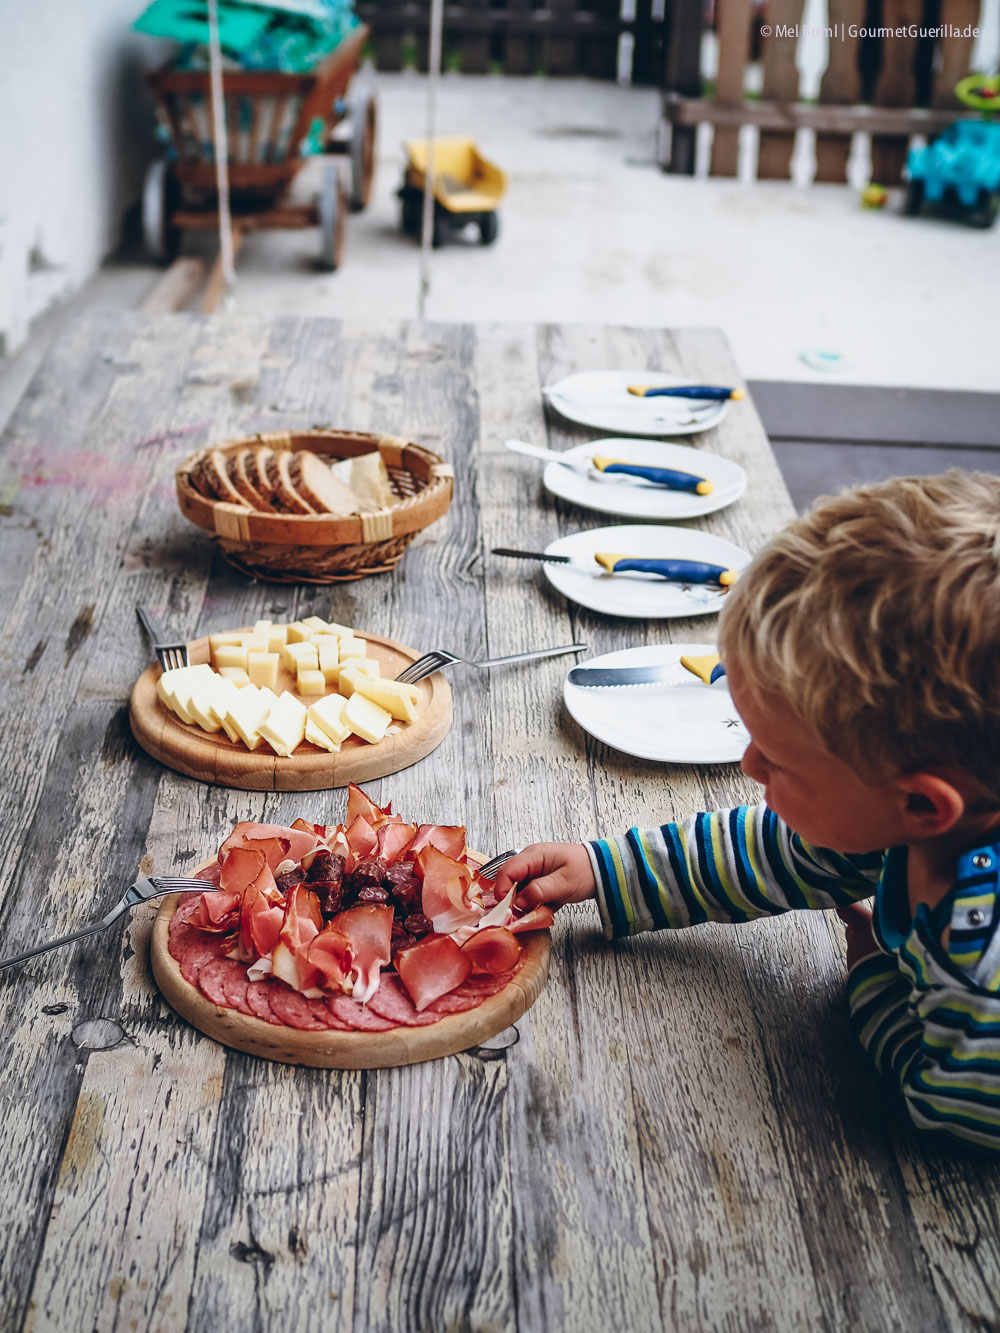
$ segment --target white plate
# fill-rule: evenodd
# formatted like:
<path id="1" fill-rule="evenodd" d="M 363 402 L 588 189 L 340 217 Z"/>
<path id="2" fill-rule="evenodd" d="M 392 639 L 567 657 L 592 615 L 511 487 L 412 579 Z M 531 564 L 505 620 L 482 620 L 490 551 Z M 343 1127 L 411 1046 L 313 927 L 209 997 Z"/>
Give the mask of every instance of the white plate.
<path id="1" fill-rule="evenodd" d="M 626 462 L 674 469 L 702 476 L 714 483 L 714 490 L 707 495 L 669 489 L 619 474 L 612 474 L 603 479 L 589 476 L 553 461 L 544 468 L 543 483 L 550 492 L 580 506 L 624 517 L 663 520 L 692 518 L 716 511 L 732 503 L 744 493 L 747 483 L 745 471 L 735 462 L 700 450 L 656 440 L 611 437 L 565 450 L 565 457 L 590 460 L 593 456 L 608 456 Z"/>
<path id="2" fill-rule="evenodd" d="M 613 616 L 653 619 L 715 614 L 721 608 L 726 591 L 709 585 L 673 583 L 653 574 L 607 575 L 594 563 L 595 574 L 547 562 L 542 568 L 552 585 L 569 599 L 592 610 Z M 545 553 L 571 556 L 590 562 L 598 551 L 656 558 L 679 558 L 712 563 L 740 570 L 750 562 L 750 554 L 725 539 L 702 531 L 663 525 L 642 524 L 612 526 L 572 534 L 555 540 L 545 548 Z"/>
<path id="3" fill-rule="evenodd" d="M 564 682 L 564 701 L 571 716 L 588 733 L 605 744 L 630 755 L 660 762 L 698 764 L 739 762 L 750 739 L 732 703 L 728 690 L 721 684 L 706 686 L 688 673 L 689 683 L 612 687 L 580 687 Z M 576 663 L 585 667 L 634 667 L 677 663 L 681 655 L 703 655 L 718 651 L 712 644 L 664 644 L 622 650 Z M 679 678 L 686 673 L 678 666 Z"/>
<path id="4" fill-rule="evenodd" d="M 628 393 L 628 385 L 672 386 L 692 383 L 691 377 L 670 375 L 644 369 L 583 372 L 571 375 L 541 390 L 545 399 L 562 417 L 579 424 L 616 433 L 643 436 L 672 436 L 693 434 L 715 427 L 726 413 L 728 401 L 710 402 L 706 410 L 705 400 L 663 397 L 641 398 Z"/>

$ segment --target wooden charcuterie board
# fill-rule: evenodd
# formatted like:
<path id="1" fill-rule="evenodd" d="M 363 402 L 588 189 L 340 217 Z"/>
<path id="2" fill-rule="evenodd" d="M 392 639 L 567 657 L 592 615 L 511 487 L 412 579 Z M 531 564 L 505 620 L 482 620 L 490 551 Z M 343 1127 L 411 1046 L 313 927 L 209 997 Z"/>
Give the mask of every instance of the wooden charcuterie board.
<path id="1" fill-rule="evenodd" d="M 254 752 L 228 739 L 224 732 L 209 734 L 196 726 L 186 724 L 161 704 L 155 691 L 161 668 L 154 664 L 139 677 L 130 696 L 129 714 L 133 735 L 145 751 L 163 764 L 190 777 L 218 785 L 248 790 L 277 791 L 305 791 L 331 789 L 383 777 L 408 767 L 436 749 L 448 731 L 452 716 L 451 691 L 440 671 L 419 682 L 419 715 L 413 723 L 401 724 L 399 733 L 372 744 L 352 735 L 335 754 L 304 742 L 289 757 L 279 757 L 264 743 Z M 358 632 L 385 677 L 394 678 L 423 653 L 386 638 Z M 211 661 L 208 637 L 188 643 L 191 664 Z M 295 692 L 295 677 L 282 667 L 277 688 Z M 296 695 L 308 704 L 316 700 Z"/>
<path id="2" fill-rule="evenodd" d="M 181 897 L 164 898 L 154 923 L 151 944 L 152 972 L 165 999 L 182 1018 L 220 1044 L 266 1059 L 321 1068 L 362 1069 L 408 1065 L 446 1056 L 477 1046 L 514 1023 L 533 1004 L 546 980 L 550 954 L 549 931 L 538 931 L 522 936 L 522 957 L 520 967 L 506 987 L 471 1010 L 447 1015 L 424 1027 L 399 1027 L 380 1032 L 326 1030 L 317 1032 L 277 1026 L 235 1010 L 215 1005 L 182 976 L 179 965 L 168 949 L 168 928 Z"/>

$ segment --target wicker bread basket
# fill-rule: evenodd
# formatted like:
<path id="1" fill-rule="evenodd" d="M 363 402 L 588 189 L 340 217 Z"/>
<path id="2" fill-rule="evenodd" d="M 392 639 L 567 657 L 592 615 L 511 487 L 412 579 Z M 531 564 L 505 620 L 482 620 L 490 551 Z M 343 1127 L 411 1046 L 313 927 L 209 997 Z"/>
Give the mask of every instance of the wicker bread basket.
<path id="1" fill-rule="evenodd" d="M 235 567 L 252 576 L 274 582 L 335 583 L 391 571 L 417 533 L 446 512 L 453 494 L 454 470 L 437 455 L 400 437 L 330 430 L 263 433 L 214 446 L 225 455 L 261 445 L 275 451 L 304 450 L 333 459 L 349 458 L 380 449 L 396 499 L 393 504 L 374 512 L 341 517 L 330 514 L 292 514 L 260 512 L 245 505 L 207 497 L 198 487 L 199 474 L 211 451 L 202 450 L 185 461 L 175 474 L 179 505 L 186 518 L 213 533 L 223 555 Z"/>

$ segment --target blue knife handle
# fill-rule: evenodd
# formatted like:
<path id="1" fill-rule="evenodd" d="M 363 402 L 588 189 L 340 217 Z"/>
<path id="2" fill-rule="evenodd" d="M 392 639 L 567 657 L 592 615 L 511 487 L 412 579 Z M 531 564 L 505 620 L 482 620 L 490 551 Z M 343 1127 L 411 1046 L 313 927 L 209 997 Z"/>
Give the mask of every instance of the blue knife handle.
<path id="1" fill-rule="evenodd" d="M 665 386 L 646 388 L 643 397 L 669 396 L 694 399 L 727 400 L 732 396 L 733 392 L 730 388 L 715 386 L 680 386 L 674 387 Z"/>
<path id="2" fill-rule="evenodd" d="M 703 562 L 680 559 L 628 558 L 616 561 L 613 572 L 645 572 L 659 575 L 670 581 L 698 583 L 719 582 L 721 575 L 731 572 L 724 567 Z"/>
<path id="3" fill-rule="evenodd" d="M 671 469 L 624 463 L 609 463 L 602 469 L 605 474 L 618 473 L 635 476 L 674 490 L 696 493 L 699 485 L 706 479 L 688 473 Z"/>

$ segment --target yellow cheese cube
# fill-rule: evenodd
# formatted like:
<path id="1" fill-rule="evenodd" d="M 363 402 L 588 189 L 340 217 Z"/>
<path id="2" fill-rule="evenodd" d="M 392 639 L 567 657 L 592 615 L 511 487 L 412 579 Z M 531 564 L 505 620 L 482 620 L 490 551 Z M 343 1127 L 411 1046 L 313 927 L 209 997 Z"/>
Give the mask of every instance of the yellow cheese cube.
<path id="1" fill-rule="evenodd" d="M 275 690 L 277 683 L 280 660 L 278 654 L 265 652 L 248 652 L 247 661 L 247 670 L 250 681 L 255 685 Z"/>
<path id="2" fill-rule="evenodd" d="M 281 654 L 287 642 L 287 625 L 283 624 L 280 624 L 271 626 L 267 634 L 267 652 Z"/>
<path id="3" fill-rule="evenodd" d="M 247 653 L 254 652 L 268 652 L 268 636 L 265 634 L 259 634 L 255 633 L 246 635 L 242 646 L 246 649 Z"/>
<path id="4" fill-rule="evenodd" d="M 376 743 L 383 738 L 392 720 L 389 712 L 373 701 L 358 693 L 354 693 L 347 700 L 344 717 L 351 727 L 352 731 L 363 739 L 372 743 Z"/>
<path id="5" fill-rule="evenodd" d="M 341 747 L 340 743 L 335 741 L 329 736 L 312 720 L 311 716 L 307 714 L 305 726 L 305 740 L 329 752 L 338 752 Z"/>
<path id="6" fill-rule="evenodd" d="M 318 669 L 309 668 L 299 670 L 297 677 L 296 690 L 300 695 L 313 696 L 320 696 L 326 694 L 326 682 L 323 672 Z"/>
<path id="7" fill-rule="evenodd" d="M 301 623 L 314 631 L 314 633 L 322 633 L 328 631 L 328 623 L 320 617 L 316 616 L 310 616 L 303 619 Z"/>
<path id="8" fill-rule="evenodd" d="M 259 733 L 279 756 L 286 757 L 291 754 L 304 738 L 305 724 L 308 709 L 288 691 L 280 695 L 265 718 L 258 726 Z"/>
<path id="9" fill-rule="evenodd" d="M 209 644 L 213 657 L 217 647 L 232 645 L 238 645 L 242 643 L 243 635 L 243 631 L 231 631 L 209 635 Z"/>
<path id="10" fill-rule="evenodd" d="M 415 686 L 378 677 L 372 678 L 359 677 L 354 684 L 355 692 L 360 693 L 389 711 L 394 718 L 406 722 L 414 722 L 417 717 L 417 701 L 420 693 Z"/>
<path id="11" fill-rule="evenodd" d="M 351 728 L 344 718 L 347 701 L 342 695 L 332 694 L 326 696 L 308 709 L 308 718 L 339 746 L 351 733 Z"/>
<path id="12" fill-rule="evenodd" d="M 282 662 L 287 670 L 297 673 L 299 669 L 318 669 L 318 650 L 310 643 L 300 641 L 287 644 L 282 654 Z"/>
<path id="13" fill-rule="evenodd" d="M 341 637 L 340 646 L 340 651 L 341 659 L 351 656 L 358 657 L 363 657 L 367 656 L 367 643 L 363 640 L 353 636 L 349 635 Z"/>
<path id="14" fill-rule="evenodd" d="M 221 677 L 230 681 L 236 686 L 241 688 L 249 683 L 249 676 L 246 670 L 241 667 L 220 667 L 217 672 Z"/>
<path id="15" fill-rule="evenodd" d="M 337 641 L 321 644 L 319 651 L 319 670 L 323 672 L 325 680 L 329 683 L 336 684 L 339 673 L 339 647 Z"/>
<path id="16" fill-rule="evenodd" d="M 313 631 L 311 627 L 304 622 L 301 621 L 292 623 L 287 626 L 287 636 L 286 640 L 288 644 L 310 641 L 313 635 Z"/>
<path id="17" fill-rule="evenodd" d="M 213 665 L 218 669 L 225 667 L 239 667 L 247 671 L 247 648 L 243 645 L 227 645 L 223 644 L 213 651 Z"/>
<path id="18" fill-rule="evenodd" d="M 260 619 L 255 622 L 253 633 L 256 635 L 261 635 L 266 638 L 271 630 L 273 623 L 270 619 Z"/>

